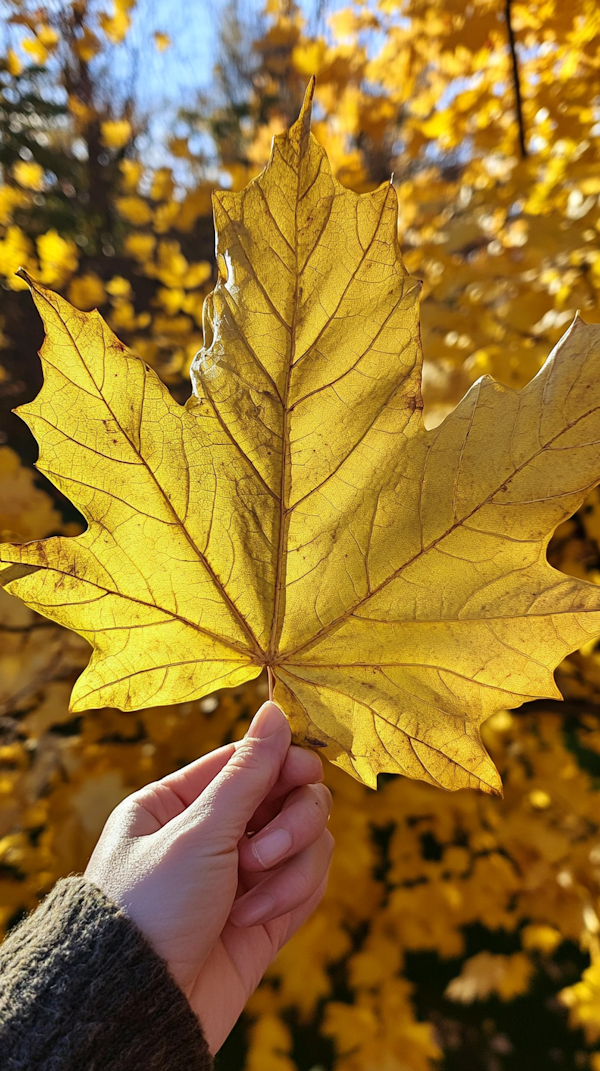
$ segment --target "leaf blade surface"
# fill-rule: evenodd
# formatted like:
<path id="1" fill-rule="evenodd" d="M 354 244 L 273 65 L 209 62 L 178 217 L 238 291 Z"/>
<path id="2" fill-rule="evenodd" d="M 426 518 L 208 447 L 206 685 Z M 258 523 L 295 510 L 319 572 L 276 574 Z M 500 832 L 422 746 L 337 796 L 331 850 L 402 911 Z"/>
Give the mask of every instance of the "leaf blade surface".
<path id="1" fill-rule="evenodd" d="M 595 586 L 560 574 L 546 562 L 546 545 L 556 525 L 576 510 L 600 475 L 600 327 L 575 322 L 536 378 L 521 391 L 511 391 L 485 376 L 436 430 L 423 426 L 417 283 L 405 272 L 396 238 L 396 193 L 389 185 L 361 197 L 339 186 L 310 130 L 310 99 L 290 132 L 276 138 L 269 167 L 241 193 L 221 192 L 215 200 L 219 278 L 205 309 L 205 346 L 192 364 L 193 398 L 179 407 L 149 367 L 120 345 L 97 314 L 83 314 L 35 284 L 33 293 L 46 325 L 43 390 L 21 411 L 41 444 L 40 467 L 80 509 L 90 525 L 83 536 L 1 548 L 2 580 L 32 607 L 89 638 L 95 651 L 73 694 L 73 709 L 109 704 L 127 709 L 188 699 L 250 679 L 268 665 L 297 740 L 314 747 L 373 787 L 380 771 L 403 773 L 451 789 L 469 786 L 499 792 L 500 779 L 480 740 L 479 725 L 495 711 L 538 697 L 559 695 L 552 672 L 565 655 L 600 632 L 600 593 Z"/>

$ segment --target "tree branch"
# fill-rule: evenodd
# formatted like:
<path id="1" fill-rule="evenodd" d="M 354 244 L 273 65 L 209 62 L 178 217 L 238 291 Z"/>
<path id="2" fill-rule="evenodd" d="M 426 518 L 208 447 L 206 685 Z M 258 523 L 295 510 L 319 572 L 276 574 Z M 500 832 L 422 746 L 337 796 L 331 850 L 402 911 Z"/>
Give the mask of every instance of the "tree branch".
<path id="1" fill-rule="evenodd" d="M 522 159 L 526 158 L 528 154 L 525 141 L 525 132 L 522 108 L 522 101 L 520 81 L 518 61 L 516 50 L 516 42 L 511 20 L 511 12 L 512 0 L 505 0 L 505 14 L 512 65 L 515 105 L 518 125 L 520 150 Z"/>

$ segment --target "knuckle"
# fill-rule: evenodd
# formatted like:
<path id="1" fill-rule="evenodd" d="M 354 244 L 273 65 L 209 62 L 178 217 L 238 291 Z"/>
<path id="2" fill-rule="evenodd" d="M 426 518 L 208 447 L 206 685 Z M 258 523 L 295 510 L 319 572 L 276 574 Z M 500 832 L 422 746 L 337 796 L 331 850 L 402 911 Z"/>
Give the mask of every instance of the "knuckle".
<path id="1" fill-rule="evenodd" d="M 136 808 L 143 800 L 143 790 L 138 790 L 128 796 L 117 804 L 110 814 L 108 821 L 116 823 L 128 818 L 135 812 Z"/>
<path id="2" fill-rule="evenodd" d="M 139 794 L 136 792 L 122 800 L 110 813 L 104 825 L 103 834 L 119 838 L 127 835 L 127 832 L 135 820 L 139 804 Z"/>
<path id="3" fill-rule="evenodd" d="M 260 748 L 253 744 L 242 741 L 228 762 L 225 768 L 225 772 L 237 769 L 243 769 L 247 771 L 256 771 L 263 767 L 265 763 L 269 761 L 268 756 L 264 754 Z"/>
<path id="4" fill-rule="evenodd" d="M 128 811 L 137 804 L 143 803 L 148 797 L 160 789 L 161 781 L 153 781 L 141 787 L 126 797 L 120 802 L 115 810 L 119 810 Z"/>

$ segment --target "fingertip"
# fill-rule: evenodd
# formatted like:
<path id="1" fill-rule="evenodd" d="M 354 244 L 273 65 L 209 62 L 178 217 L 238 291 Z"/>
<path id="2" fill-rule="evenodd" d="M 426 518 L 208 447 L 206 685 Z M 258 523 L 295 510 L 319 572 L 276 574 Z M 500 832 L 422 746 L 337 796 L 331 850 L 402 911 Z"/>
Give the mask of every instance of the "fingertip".
<path id="1" fill-rule="evenodd" d="M 240 868 L 251 873 L 270 869 L 318 842 L 326 829 L 331 803 L 331 793 L 323 783 L 301 785 L 292 791 L 286 799 L 278 815 L 250 838 L 245 838 L 239 846 L 239 856 Z M 330 852 L 334 839 L 326 837 L 322 845 Z"/>
<path id="2" fill-rule="evenodd" d="M 295 785 L 318 783 L 324 781 L 324 770 L 322 760 L 317 753 L 300 746 L 292 744 L 289 749 L 282 774 L 285 778 L 285 781 Z"/>
<path id="3" fill-rule="evenodd" d="M 236 901 L 230 913 L 229 920 L 235 926 L 241 928 L 249 927 L 260 924 L 265 919 L 271 916 L 276 909 L 276 899 L 266 891 L 259 891 L 250 900 Z"/>
<path id="4" fill-rule="evenodd" d="M 238 899 L 232 907 L 230 918 L 235 925 L 250 926 L 267 923 L 300 907 L 308 901 L 326 878 L 330 867 L 333 838 L 328 838 L 326 829 L 319 838 L 305 849 L 269 874 L 261 882 Z"/>
<path id="5" fill-rule="evenodd" d="M 314 776 L 312 783 L 322 782 L 324 779 L 324 767 L 322 759 L 315 751 L 305 749 L 301 749 L 309 758 L 314 772 Z"/>
<path id="6" fill-rule="evenodd" d="M 287 719 L 281 708 L 271 700 L 267 700 L 259 709 L 252 720 L 246 734 L 246 738 L 265 739 L 286 731 L 291 740 L 291 730 Z"/>
<path id="7" fill-rule="evenodd" d="M 278 864 L 290 851 L 293 845 L 292 835 L 288 829 L 281 827 L 270 832 L 258 839 L 253 839 L 249 842 L 251 851 L 260 868 L 266 870 Z"/>

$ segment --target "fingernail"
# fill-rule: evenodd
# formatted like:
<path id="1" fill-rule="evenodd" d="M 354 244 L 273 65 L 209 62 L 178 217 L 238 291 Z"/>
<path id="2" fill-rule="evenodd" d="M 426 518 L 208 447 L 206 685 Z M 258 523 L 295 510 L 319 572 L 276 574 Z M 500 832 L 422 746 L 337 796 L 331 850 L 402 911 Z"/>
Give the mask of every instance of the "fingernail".
<path id="1" fill-rule="evenodd" d="M 255 896 L 250 900 L 246 902 L 238 901 L 233 907 L 230 916 L 230 920 L 237 926 L 251 926 L 259 924 L 261 920 L 270 914 L 275 904 L 275 900 L 269 893 L 263 892 Z"/>
<path id="2" fill-rule="evenodd" d="M 278 705 L 271 701 L 267 701 L 262 705 L 257 713 L 254 717 L 245 735 L 255 738 L 263 739 L 273 735 L 281 730 L 286 723 L 285 716 Z"/>
<path id="3" fill-rule="evenodd" d="M 281 828 L 272 831 L 259 838 L 252 839 L 251 843 L 253 852 L 260 865 L 266 868 L 271 867 L 282 858 L 292 846 L 292 838 L 290 833 L 285 829 Z"/>

